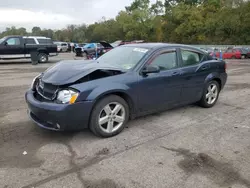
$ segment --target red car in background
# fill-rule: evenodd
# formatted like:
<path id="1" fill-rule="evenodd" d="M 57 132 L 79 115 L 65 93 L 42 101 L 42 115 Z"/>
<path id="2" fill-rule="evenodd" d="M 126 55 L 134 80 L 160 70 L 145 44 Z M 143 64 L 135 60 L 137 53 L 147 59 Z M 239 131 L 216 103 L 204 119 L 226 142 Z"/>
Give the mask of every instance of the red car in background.
<path id="1" fill-rule="evenodd" d="M 223 59 L 241 59 L 245 58 L 245 55 L 244 57 L 239 49 L 228 48 L 225 52 L 222 52 L 222 55 Z M 220 53 L 217 49 L 215 52 L 211 52 L 210 54 L 212 57 L 214 53 L 217 55 L 214 55 L 218 58 L 220 58 Z"/>
<path id="2" fill-rule="evenodd" d="M 245 57 L 242 57 L 241 51 L 238 49 L 227 49 L 223 54 L 223 59 L 241 59 Z"/>

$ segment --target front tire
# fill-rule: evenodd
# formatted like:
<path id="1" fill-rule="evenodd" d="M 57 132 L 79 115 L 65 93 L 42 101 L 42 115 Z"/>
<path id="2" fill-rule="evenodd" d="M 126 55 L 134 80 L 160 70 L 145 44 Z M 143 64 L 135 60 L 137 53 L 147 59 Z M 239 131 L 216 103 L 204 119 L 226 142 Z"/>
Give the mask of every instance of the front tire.
<path id="1" fill-rule="evenodd" d="M 203 93 L 203 95 L 200 101 L 199 102 L 200 106 L 201 106 L 205 108 L 209 108 L 213 107 L 216 103 L 218 99 L 220 91 L 220 88 L 218 82 L 214 80 L 211 80 L 213 81 L 208 82 L 205 87 Z"/>
<path id="2" fill-rule="evenodd" d="M 41 63 L 47 63 L 48 61 L 48 55 L 44 53 L 39 53 L 38 56 L 38 62 Z"/>
<path id="3" fill-rule="evenodd" d="M 95 106 L 92 112 L 90 122 L 90 129 L 95 135 L 106 138 L 114 136 L 120 133 L 125 127 L 128 121 L 129 117 L 129 108 L 127 102 L 122 98 L 116 95 L 110 95 L 100 100 Z"/>

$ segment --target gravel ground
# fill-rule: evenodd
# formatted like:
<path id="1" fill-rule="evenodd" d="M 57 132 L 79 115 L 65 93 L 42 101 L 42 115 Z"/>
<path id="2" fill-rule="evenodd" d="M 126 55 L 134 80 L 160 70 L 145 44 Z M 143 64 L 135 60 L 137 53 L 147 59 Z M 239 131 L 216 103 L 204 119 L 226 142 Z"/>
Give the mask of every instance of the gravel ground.
<path id="1" fill-rule="evenodd" d="M 65 53 L 51 59 L 51 63 L 33 66 L 27 61 L 13 61 L 9 63 L 0 61 L 0 173 L 0 187 L 9 188 L 29 187 L 50 188 L 70 188 L 143 188 L 215 188 L 219 187 L 232 188 L 241 188 L 250 187 L 250 60 L 236 60 L 228 62 L 228 72 L 229 76 L 227 84 L 221 94 L 217 105 L 210 109 L 205 109 L 192 105 L 136 119 L 130 122 L 128 127 L 118 136 L 107 139 L 101 139 L 94 136 L 87 130 L 82 132 L 57 133 L 40 129 L 30 121 L 27 115 L 27 108 L 24 98 L 24 93 L 29 87 L 33 77 L 58 61 L 64 59 L 74 59 L 74 55 Z"/>

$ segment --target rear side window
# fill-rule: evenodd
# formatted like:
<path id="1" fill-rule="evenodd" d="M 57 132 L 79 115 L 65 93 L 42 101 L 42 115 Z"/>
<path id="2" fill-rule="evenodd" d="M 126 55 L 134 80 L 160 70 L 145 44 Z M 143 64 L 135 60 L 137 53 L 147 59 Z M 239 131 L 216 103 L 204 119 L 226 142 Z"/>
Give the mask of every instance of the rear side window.
<path id="1" fill-rule="evenodd" d="M 164 53 L 159 55 L 152 61 L 151 65 L 154 65 L 159 67 L 161 71 L 162 70 L 167 70 L 172 69 L 177 67 L 176 54 L 176 52 L 166 52 L 168 53 Z"/>
<path id="2" fill-rule="evenodd" d="M 38 43 L 41 44 L 52 44 L 53 43 L 51 39 L 37 39 Z"/>
<path id="3" fill-rule="evenodd" d="M 32 38 L 26 38 L 25 40 L 25 44 L 36 44 L 35 40 Z"/>
<path id="4" fill-rule="evenodd" d="M 181 50 L 181 55 L 183 62 L 183 66 L 189 66 L 194 65 L 200 63 L 200 62 L 203 58 L 204 55 L 197 52 L 190 51 L 186 50 Z"/>

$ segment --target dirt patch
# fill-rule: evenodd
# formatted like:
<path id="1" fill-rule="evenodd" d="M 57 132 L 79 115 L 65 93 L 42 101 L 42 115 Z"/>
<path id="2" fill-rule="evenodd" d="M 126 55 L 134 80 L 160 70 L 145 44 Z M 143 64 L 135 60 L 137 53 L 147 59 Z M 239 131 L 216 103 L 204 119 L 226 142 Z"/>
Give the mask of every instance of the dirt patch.
<path id="1" fill-rule="evenodd" d="M 188 176 L 192 175 L 193 174 L 201 174 L 205 176 L 221 187 L 225 186 L 226 187 L 231 187 L 236 184 L 239 184 L 248 187 L 250 187 L 250 182 L 249 180 L 242 177 L 238 170 L 234 168 L 232 164 L 224 162 L 219 161 L 214 159 L 208 155 L 204 153 L 198 153 L 198 154 L 188 151 L 190 150 L 179 148 L 181 149 L 168 148 L 161 146 L 163 148 L 169 151 L 175 152 L 177 156 L 182 156 L 184 159 L 179 162 L 178 165 L 183 171 L 185 171 Z"/>
<path id="2" fill-rule="evenodd" d="M 38 127 L 34 124 L 29 121 L 25 122 L 18 123 L 10 124 L 0 127 L 0 150 L 4 152 L 0 156 L 0 168 L 24 168 L 22 169 L 31 168 L 36 168 L 41 166 L 44 161 L 37 158 L 36 155 L 38 149 L 47 144 L 56 143 L 66 145 L 69 141 L 74 135 L 74 133 L 66 133 L 56 132 L 44 130 Z M 22 155 L 23 151 L 27 151 L 28 153 L 26 156 Z M 9 148 L 11 145 L 11 150 L 3 148 Z"/>
<path id="3" fill-rule="evenodd" d="M 110 151 L 109 150 L 108 148 L 104 148 L 102 149 L 95 154 L 97 155 L 108 155 Z"/>

